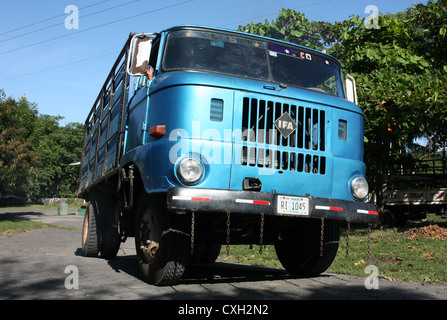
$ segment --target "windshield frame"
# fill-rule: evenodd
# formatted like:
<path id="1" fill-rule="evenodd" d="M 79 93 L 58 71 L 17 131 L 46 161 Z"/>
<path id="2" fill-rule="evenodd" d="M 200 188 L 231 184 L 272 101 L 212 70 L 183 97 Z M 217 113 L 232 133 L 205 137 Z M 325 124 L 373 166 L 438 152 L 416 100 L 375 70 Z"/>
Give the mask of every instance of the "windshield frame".
<path id="1" fill-rule="evenodd" d="M 289 86 L 322 93 L 341 98 L 345 98 L 344 77 L 342 68 L 338 60 L 331 56 L 321 52 L 305 47 L 291 43 L 261 36 L 244 33 L 211 28 L 193 27 L 184 26 L 169 29 L 164 44 L 163 56 L 161 63 L 161 71 L 166 73 L 170 72 L 181 71 L 209 73 L 267 82 L 279 84 L 283 87 Z M 266 78 L 258 77 L 237 75 L 236 73 L 213 70 L 203 70 L 192 68 L 172 68 L 166 67 L 166 59 L 170 37 L 173 34 L 178 31 L 202 32 L 211 34 L 217 34 L 228 37 L 233 37 L 247 41 L 247 43 L 262 43 L 262 48 L 265 48 L 266 66 Z M 299 85 L 295 83 L 284 83 L 275 78 L 275 74 L 272 69 L 272 51 L 278 54 L 288 58 L 292 57 L 298 60 L 308 60 L 323 61 L 335 70 L 337 93 L 326 92 L 317 88 L 311 88 Z M 282 49 L 289 49 L 289 53 L 279 51 Z"/>

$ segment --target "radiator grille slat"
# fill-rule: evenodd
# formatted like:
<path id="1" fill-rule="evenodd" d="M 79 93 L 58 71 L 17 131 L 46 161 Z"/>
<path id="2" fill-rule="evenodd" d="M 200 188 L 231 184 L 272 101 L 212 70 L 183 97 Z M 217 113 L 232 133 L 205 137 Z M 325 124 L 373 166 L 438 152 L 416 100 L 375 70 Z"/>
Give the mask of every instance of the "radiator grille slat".
<path id="1" fill-rule="evenodd" d="M 315 155 L 325 151 L 325 130 L 326 114 L 324 110 L 296 105 L 245 97 L 243 101 L 242 118 L 242 133 L 241 138 L 243 143 L 241 155 L 241 164 L 246 166 L 275 169 L 326 175 L 326 157 L 322 155 Z M 296 124 L 297 128 L 289 137 L 284 138 L 274 124 L 277 119 L 287 112 Z"/>

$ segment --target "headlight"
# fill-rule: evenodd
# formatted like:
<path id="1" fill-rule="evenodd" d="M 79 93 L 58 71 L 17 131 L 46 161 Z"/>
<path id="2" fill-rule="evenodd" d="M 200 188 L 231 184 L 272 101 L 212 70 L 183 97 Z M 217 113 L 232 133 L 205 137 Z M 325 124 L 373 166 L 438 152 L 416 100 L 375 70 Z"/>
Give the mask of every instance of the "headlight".
<path id="1" fill-rule="evenodd" d="M 363 200 L 367 197 L 369 190 L 368 184 L 366 180 L 362 177 L 357 177 L 352 180 L 351 184 L 351 188 L 352 194 L 357 200 Z"/>
<path id="2" fill-rule="evenodd" d="M 189 185 L 195 184 L 202 178 L 204 171 L 203 167 L 200 161 L 194 158 L 189 157 L 180 161 L 177 167 L 177 173 L 178 177 L 182 183 Z"/>

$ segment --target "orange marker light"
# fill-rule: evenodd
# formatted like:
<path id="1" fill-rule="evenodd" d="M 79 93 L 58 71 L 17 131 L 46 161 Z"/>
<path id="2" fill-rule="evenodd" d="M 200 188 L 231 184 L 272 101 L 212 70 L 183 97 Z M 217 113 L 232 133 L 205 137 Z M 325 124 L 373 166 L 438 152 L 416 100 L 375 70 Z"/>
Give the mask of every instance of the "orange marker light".
<path id="1" fill-rule="evenodd" d="M 156 125 L 158 126 L 151 127 L 149 131 L 150 136 L 155 137 L 160 137 L 165 135 L 166 133 L 166 126 L 164 125 Z"/>

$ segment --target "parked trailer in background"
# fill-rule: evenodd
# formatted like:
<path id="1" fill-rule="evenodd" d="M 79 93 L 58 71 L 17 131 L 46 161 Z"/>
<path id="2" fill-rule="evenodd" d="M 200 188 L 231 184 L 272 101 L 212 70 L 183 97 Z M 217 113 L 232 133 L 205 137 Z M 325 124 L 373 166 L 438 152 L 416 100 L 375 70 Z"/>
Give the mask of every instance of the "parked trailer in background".
<path id="1" fill-rule="evenodd" d="M 383 197 L 384 213 L 383 218 L 385 224 L 404 226 L 409 219 L 425 219 L 427 213 L 434 213 L 441 216 L 446 216 L 447 210 L 447 174 L 446 157 L 429 160 L 417 161 L 407 164 L 407 167 L 402 165 L 395 169 L 388 170 L 388 175 L 384 177 L 384 188 Z"/>
<path id="2" fill-rule="evenodd" d="M 181 26 L 150 34 L 131 34 L 112 69 L 86 121 L 85 139 L 81 165 L 79 195 L 88 201 L 82 237 L 84 255 L 113 258 L 126 237 L 134 237 L 139 265 L 145 279 L 151 284 L 164 285 L 176 283 L 181 277 L 188 261 L 208 263 L 215 261 L 223 244 L 274 244 L 279 260 L 290 273 L 305 276 L 323 273 L 331 264 L 336 255 L 339 241 L 339 221 L 377 223 L 379 219 L 376 207 L 363 201 L 368 193 L 363 156 L 363 114 L 359 107 L 348 99 L 355 100 L 355 82 L 347 78 L 348 93 L 340 63 L 329 55 L 294 44 L 240 32 L 204 27 Z"/>

